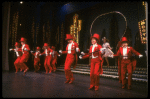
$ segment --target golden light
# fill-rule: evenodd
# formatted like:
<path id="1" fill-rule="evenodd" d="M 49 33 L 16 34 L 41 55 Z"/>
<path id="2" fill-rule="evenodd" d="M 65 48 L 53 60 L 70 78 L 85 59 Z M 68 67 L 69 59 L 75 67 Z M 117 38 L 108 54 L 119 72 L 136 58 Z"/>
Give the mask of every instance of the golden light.
<path id="1" fill-rule="evenodd" d="M 21 27 L 21 24 L 20 25 Z"/>
<path id="2" fill-rule="evenodd" d="M 146 25 L 145 27 L 146 23 L 146 20 L 141 20 L 143 21 L 138 22 L 140 34 L 141 39 L 141 43 L 144 44 L 146 43 Z"/>
<path id="3" fill-rule="evenodd" d="M 144 6 L 144 1 L 142 2 L 143 4 Z"/>

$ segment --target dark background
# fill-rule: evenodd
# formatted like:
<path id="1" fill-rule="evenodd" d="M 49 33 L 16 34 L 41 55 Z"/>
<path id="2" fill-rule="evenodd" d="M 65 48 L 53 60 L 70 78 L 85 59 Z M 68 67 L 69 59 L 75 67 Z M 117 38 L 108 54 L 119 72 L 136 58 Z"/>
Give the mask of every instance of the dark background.
<path id="1" fill-rule="evenodd" d="M 10 23 L 9 27 L 10 31 L 9 36 L 9 48 L 14 48 L 15 41 L 19 41 L 21 37 L 27 38 L 27 44 L 29 44 L 31 50 L 35 50 L 35 47 L 38 46 L 42 47 L 45 42 L 49 43 L 50 46 L 56 46 L 56 51 L 60 50 L 63 44 L 62 50 L 65 50 L 67 43 L 65 40 L 65 34 L 70 33 L 70 25 L 73 24 L 73 17 L 76 13 L 80 16 L 77 18 L 82 20 L 82 27 L 80 33 L 80 39 L 79 46 L 81 51 L 87 52 L 90 46 L 90 28 L 93 21 L 99 15 L 113 11 L 118 11 L 124 14 L 127 20 L 128 27 L 126 31 L 125 35 L 131 43 L 129 45 L 135 48 L 135 50 L 139 51 L 144 57 L 140 59 L 136 58 L 138 60 L 137 67 L 146 67 L 146 54 L 145 56 L 146 44 L 141 44 L 139 30 L 138 26 L 138 22 L 145 19 L 145 9 L 141 2 L 24 2 L 21 5 L 20 2 L 11 2 L 10 13 Z M 109 14 L 99 18 L 94 22 L 92 30 L 92 34 L 97 33 L 101 36 L 101 40 L 104 36 L 110 40 L 110 46 L 113 47 L 113 52 L 116 53 L 116 49 L 117 43 L 122 37 L 125 30 L 125 20 L 121 15 L 117 14 Z M 13 63 L 16 59 L 16 55 L 12 52 L 9 52 L 9 64 L 10 70 L 14 70 Z M 31 54 L 27 63 L 30 69 L 33 70 L 33 58 Z M 58 67 L 61 63 L 63 66 L 65 59 L 66 55 L 62 55 L 58 60 Z M 84 60 L 79 60 L 78 64 L 89 64 L 88 59 Z M 110 66 L 115 65 L 115 59 L 109 58 Z M 43 64 L 44 62 L 44 57 L 41 57 L 41 70 L 44 70 Z M 18 18 L 16 23 L 13 21 L 17 15 L 18 12 Z M 14 28 L 17 23 L 17 27 L 16 32 L 13 32 L 13 28 Z M 59 42 L 56 38 L 57 34 L 58 35 Z M 43 27 L 44 25 L 45 32 L 43 32 Z M 59 31 L 57 30 L 59 26 Z M 43 50 L 40 51 L 43 52 Z M 106 63 L 103 64 L 106 65 Z"/>

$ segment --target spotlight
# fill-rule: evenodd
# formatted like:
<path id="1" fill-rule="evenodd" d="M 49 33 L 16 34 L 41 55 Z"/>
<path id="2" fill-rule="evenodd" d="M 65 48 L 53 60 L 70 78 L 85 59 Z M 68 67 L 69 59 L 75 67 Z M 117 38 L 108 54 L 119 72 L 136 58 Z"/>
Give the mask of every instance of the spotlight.
<path id="1" fill-rule="evenodd" d="M 20 1 L 20 5 L 21 4 L 24 2 Z"/>

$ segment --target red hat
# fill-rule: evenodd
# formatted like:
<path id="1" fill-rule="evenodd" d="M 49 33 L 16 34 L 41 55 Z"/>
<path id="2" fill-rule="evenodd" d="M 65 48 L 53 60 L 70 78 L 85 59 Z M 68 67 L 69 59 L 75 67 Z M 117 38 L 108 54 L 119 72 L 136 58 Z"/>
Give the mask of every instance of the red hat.
<path id="1" fill-rule="evenodd" d="M 22 37 L 21 38 L 20 42 L 26 42 L 26 39 Z"/>
<path id="2" fill-rule="evenodd" d="M 44 43 L 44 46 L 47 47 L 48 47 L 48 43 Z"/>
<path id="3" fill-rule="evenodd" d="M 125 42 L 129 43 L 126 37 L 122 37 L 121 42 L 121 43 Z"/>
<path id="4" fill-rule="evenodd" d="M 15 46 L 19 46 L 19 43 L 17 42 L 16 41 Z"/>
<path id="5" fill-rule="evenodd" d="M 37 47 L 37 50 L 40 50 L 40 47 Z"/>
<path id="6" fill-rule="evenodd" d="M 65 40 L 69 40 L 74 38 L 70 35 L 70 34 L 66 34 L 66 36 Z"/>
<path id="7" fill-rule="evenodd" d="M 91 38 L 95 38 L 99 41 L 97 42 L 100 42 L 100 35 L 96 33 L 90 38 L 93 39 Z"/>
<path id="8" fill-rule="evenodd" d="M 55 50 L 55 47 L 53 46 L 52 45 L 51 49 Z"/>

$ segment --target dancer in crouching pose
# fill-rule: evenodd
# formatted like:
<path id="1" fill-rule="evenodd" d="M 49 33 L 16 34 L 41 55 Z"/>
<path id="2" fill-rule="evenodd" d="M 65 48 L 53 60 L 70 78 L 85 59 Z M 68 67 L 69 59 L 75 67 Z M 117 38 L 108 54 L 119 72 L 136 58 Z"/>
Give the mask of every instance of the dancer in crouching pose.
<path id="1" fill-rule="evenodd" d="M 22 54 L 21 58 L 19 64 L 20 62 L 21 67 L 24 71 L 24 75 L 25 75 L 28 69 L 29 69 L 25 63 L 26 62 L 28 61 L 30 54 L 29 53 L 30 49 L 28 44 L 26 44 L 26 39 L 22 37 L 20 41 L 22 46 L 21 48 Z"/>
<path id="2" fill-rule="evenodd" d="M 41 55 L 45 55 L 44 68 L 45 66 L 46 73 L 45 74 L 49 73 L 48 72 L 48 70 L 50 74 L 52 70 L 51 63 L 50 65 L 52 58 L 52 54 L 51 56 L 52 51 L 48 45 L 48 43 L 44 43 L 44 47 L 43 45 L 44 52 L 42 53 L 41 54 Z"/>
<path id="3" fill-rule="evenodd" d="M 21 53 L 22 55 L 21 51 L 17 51 L 21 48 L 19 48 L 20 45 L 17 41 L 15 44 L 15 49 L 9 49 L 9 51 L 14 51 L 16 54 L 17 58 L 14 63 L 14 64 L 16 71 L 15 73 L 17 73 L 19 68 L 21 69 L 21 65 L 20 67 L 19 62 L 21 58 Z"/>
<path id="4" fill-rule="evenodd" d="M 53 46 L 51 47 L 52 51 L 52 59 L 51 63 L 52 69 L 55 73 L 56 69 L 57 59 L 57 56 L 59 56 L 61 55 L 56 52 L 58 51 L 55 51 L 55 47 Z"/>
<path id="5" fill-rule="evenodd" d="M 34 54 L 33 51 L 31 51 L 32 55 L 36 56 L 34 58 L 34 67 L 35 71 L 34 72 L 40 71 L 39 70 L 41 65 L 40 62 L 40 53 L 41 55 L 40 51 L 40 47 L 38 47 L 37 46 L 36 51 Z"/>

